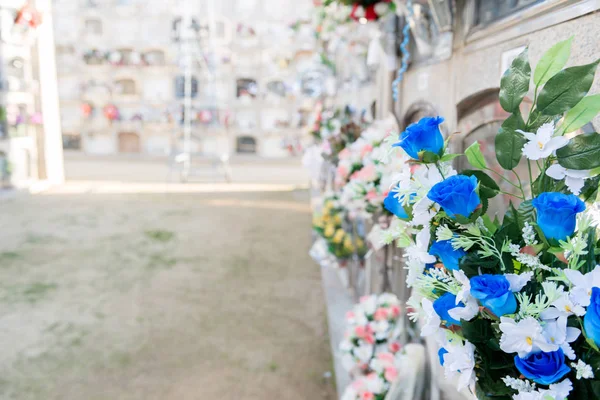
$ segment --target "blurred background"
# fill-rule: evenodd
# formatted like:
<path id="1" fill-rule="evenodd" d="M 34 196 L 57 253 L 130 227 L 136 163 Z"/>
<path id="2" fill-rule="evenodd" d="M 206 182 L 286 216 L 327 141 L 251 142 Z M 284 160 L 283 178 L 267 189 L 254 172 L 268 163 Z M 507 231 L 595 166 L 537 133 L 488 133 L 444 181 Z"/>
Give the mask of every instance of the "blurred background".
<path id="1" fill-rule="evenodd" d="M 575 34 L 570 64 L 589 63 L 599 55 L 600 0 L 433 0 L 395 1 L 396 11 L 373 22 L 315 0 L 0 0 L 0 221 L 0 399 L 335 399 L 336 377 L 329 339 L 325 299 L 320 272 L 306 253 L 311 245 L 310 169 L 302 168 L 301 156 L 314 140 L 310 134 L 317 110 L 350 106 L 365 122 L 393 116 L 399 130 L 427 115 L 444 115 L 448 133 L 461 131 L 457 152 L 477 138 L 491 166 L 494 162 L 493 138 L 505 114 L 498 102 L 500 76 L 526 45 L 533 65 L 552 44 Z M 597 132 L 598 118 L 581 129 Z M 394 102 L 391 84 L 395 81 L 399 96 Z M 590 92 L 599 92 L 597 80 Z"/>

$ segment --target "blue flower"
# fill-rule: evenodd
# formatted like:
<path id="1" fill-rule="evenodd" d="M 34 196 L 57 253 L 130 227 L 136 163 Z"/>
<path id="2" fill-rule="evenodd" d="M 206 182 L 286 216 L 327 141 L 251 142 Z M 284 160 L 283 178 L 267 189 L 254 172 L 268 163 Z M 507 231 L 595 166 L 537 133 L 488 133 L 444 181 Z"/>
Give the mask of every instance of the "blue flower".
<path id="1" fill-rule="evenodd" d="M 564 375 L 568 374 L 571 370 L 565 363 L 565 359 L 563 351 L 560 347 L 557 351 L 551 352 L 543 352 L 533 353 L 525 358 L 521 358 L 515 355 L 515 366 L 526 378 L 530 379 L 539 384 L 548 385 L 555 383 L 561 379 Z"/>
<path id="2" fill-rule="evenodd" d="M 454 319 L 449 315 L 448 311 L 454 308 L 459 307 L 465 307 L 464 303 L 460 302 L 456 305 L 456 296 L 451 293 L 446 293 L 440 297 L 433 302 L 433 306 L 434 310 L 443 321 L 446 321 L 446 326 L 455 325 L 461 325 L 460 321 Z"/>
<path id="3" fill-rule="evenodd" d="M 481 202 L 476 190 L 478 183 L 476 176 L 454 175 L 436 184 L 432 187 L 427 195 L 429 199 L 439 204 L 450 217 L 458 214 L 468 218 L 474 210 L 479 206 Z"/>
<path id="4" fill-rule="evenodd" d="M 585 210 L 585 203 L 576 196 L 555 192 L 544 192 L 532 200 L 532 205 L 537 209 L 537 222 L 547 239 L 564 240 L 574 233 L 576 224 L 576 214 Z"/>
<path id="5" fill-rule="evenodd" d="M 487 308 L 499 317 L 508 314 L 512 314 L 517 310 L 517 305 L 515 297 L 513 293 L 510 289 L 510 283 L 504 275 L 498 275 L 485 274 L 470 278 L 470 292 L 472 296 L 480 301 L 482 305 Z"/>
<path id="6" fill-rule="evenodd" d="M 414 123 L 407 127 L 405 131 L 401 133 L 399 140 L 401 140 L 393 146 L 399 146 L 403 148 L 409 156 L 415 159 L 419 159 L 418 153 L 422 151 L 428 151 L 439 155 L 442 150 L 444 145 L 444 140 L 439 128 L 439 125 L 445 120 L 441 117 L 427 117 L 422 119 L 418 122 Z"/>
<path id="7" fill-rule="evenodd" d="M 450 240 L 443 241 L 437 241 L 433 243 L 429 250 L 429 254 L 438 257 L 444 265 L 446 269 L 453 270 L 459 270 L 459 262 L 462 257 L 466 255 L 466 253 L 464 250 L 460 249 L 455 250 L 452 245 Z"/>
<path id="8" fill-rule="evenodd" d="M 444 360 L 443 356 L 449 352 L 443 347 L 439 349 L 438 354 L 440 365 L 443 366 L 444 364 Z"/>
<path id="9" fill-rule="evenodd" d="M 596 287 L 592 287 L 592 292 L 590 304 L 584 317 L 583 324 L 585 330 L 586 336 L 594 341 L 596 345 L 600 346 L 600 288 Z"/>
<path id="10" fill-rule="evenodd" d="M 390 191 L 384 200 L 383 204 L 384 208 L 401 219 L 408 219 L 409 217 L 404 208 L 402 204 L 402 198 L 395 197 L 398 193 L 394 191 Z"/>

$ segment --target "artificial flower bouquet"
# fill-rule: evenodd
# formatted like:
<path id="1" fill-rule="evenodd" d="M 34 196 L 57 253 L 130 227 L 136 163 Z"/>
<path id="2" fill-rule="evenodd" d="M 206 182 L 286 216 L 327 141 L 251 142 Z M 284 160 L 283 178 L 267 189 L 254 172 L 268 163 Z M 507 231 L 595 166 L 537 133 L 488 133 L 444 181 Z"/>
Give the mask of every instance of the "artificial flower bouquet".
<path id="1" fill-rule="evenodd" d="M 350 107 L 346 107 L 342 110 L 336 110 L 321 128 L 321 136 L 324 140 L 323 147 L 323 158 L 336 166 L 339 161 L 339 153 L 345 149 L 359 138 L 364 128 L 364 121 L 360 121 L 356 122 L 354 112 Z"/>
<path id="2" fill-rule="evenodd" d="M 345 390 L 342 399 L 352 400 L 357 399 L 374 399 L 383 400 L 394 382 L 397 378 L 399 366 L 403 361 L 401 347 L 399 342 L 400 330 L 399 319 L 401 312 L 400 302 L 395 295 L 387 293 L 362 297 L 359 303 L 346 315 L 347 327 L 344 339 L 339 345 L 343 366 L 355 379 Z"/>
<path id="3" fill-rule="evenodd" d="M 341 264 L 356 254 L 359 258 L 363 258 L 367 252 L 367 248 L 364 239 L 354 232 L 350 232 L 344 229 L 344 210 L 340 205 L 339 200 L 336 195 L 325 196 L 320 212 L 313 215 L 313 230 L 326 241 L 329 253 L 336 257 Z"/>
<path id="4" fill-rule="evenodd" d="M 396 6 L 392 0 L 339 0 L 341 3 L 352 6 L 352 10 L 350 14 L 350 18 L 356 21 L 360 21 L 362 19 L 369 21 L 375 21 L 384 16 L 395 12 Z"/>
<path id="5" fill-rule="evenodd" d="M 443 118 L 425 118 L 403 131 L 397 144 L 412 159 L 403 171 L 385 203 L 386 208 L 397 216 L 397 244 L 405 249 L 408 284 L 414 289 L 409 305 L 416 310 L 410 317 L 421 321 L 421 335 L 438 341 L 440 361 L 447 377 L 457 382 L 459 390 L 469 388 L 480 399 L 553 400 L 600 398 L 600 267 L 598 193 L 600 158 L 600 134 L 577 134 L 577 130 L 594 118 L 600 110 L 600 95 L 586 96 L 592 84 L 598 62 L 563 69 L 569 57 L 572 38 L 555 45 L 545 53 L 532 72 L 526 50 L 516 58 L 501 79 L 500 104 L 509 114 L 496 135 L 495 157 L 505 174 L 489 167 L 477 142 L 468 147 L 464 154 L 473 168 L 456 172 L 450 161 L 459 155 L 449 153 L 439 128 Z M 489 200 L 498 195 L 512 196 L 508 211 L 488 209 Z M 534 85 L 532 107 L 526 115 L 520 106 L 529 89 L 531 79 Z M 514 190 L 504 193 L 492 177 L 511 185 Z M 520 162 L 527 166 L 527 174 L 519 174 L 515 169 Z"/>

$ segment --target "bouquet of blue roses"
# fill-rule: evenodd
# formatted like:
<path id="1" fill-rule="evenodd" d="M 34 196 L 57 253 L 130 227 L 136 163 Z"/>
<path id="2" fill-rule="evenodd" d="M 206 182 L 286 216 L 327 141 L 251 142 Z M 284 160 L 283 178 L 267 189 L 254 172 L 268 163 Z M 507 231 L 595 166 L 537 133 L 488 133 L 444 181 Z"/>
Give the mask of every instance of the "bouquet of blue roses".
<path id="1" fill-rule="evenodd" d="M 472 168 L 457 172 L 451 165 L 457 154 L 450 154 L 439 128 L 444 118 L 425 118 L 405 129 L 396 145 L 404 150 L 412 160 L 403 170 L 384 204 L 398 219 L 399 232 L 394 236 L 398 245 L 405 248 L 407 284 L 414 289 L 409 304 L 414 310 L 411 317 L 421 322 L 421 336 L 434 340 L 439 349 L 439 358 L 448 379 L 456 381 L 459 390 L 468 388 L 480 399 L 552 400 L 600 398 L 600 257 L 598 192 L 600 159 L 600 134 L 594 133 L 577 134 L 579 129 L 600 112 L 600 95 L 588 95 L 598 62 L 566 68 L 572 38 L 555 45 L 545 53 L 532 73 L 526 50 L 515 59 L 501 79 L 500 104 L 510 115 L 501 126 L 495 141 L 496 158 L 503 171 L 491 168 L 475 142 L 464 153 Z M 512 200 L 506 211 L 490 209 L 490 198 L 509 195 Z M 525 116 L 520 105 L 534 83 L 532 108 Z M 510 188 L 503 191 L 497 181 Z"/>

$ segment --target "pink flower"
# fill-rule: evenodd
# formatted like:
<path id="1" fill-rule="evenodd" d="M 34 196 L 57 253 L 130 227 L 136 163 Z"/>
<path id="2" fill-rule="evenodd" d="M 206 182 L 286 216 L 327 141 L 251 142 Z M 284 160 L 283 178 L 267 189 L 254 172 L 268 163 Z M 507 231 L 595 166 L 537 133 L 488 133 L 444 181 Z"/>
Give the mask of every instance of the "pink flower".
<path id="1" fill-rule="evenodd" d="M 393 353 L 397 353 L 401 349 L 401 345 L 397 342 L 391 342 L 388 347 L 391 352 Z"/>
<path id="2" fill-rule="evenodd" d="M 394 355 L 391 353 L 385 352 L 377 354 L 377 358 L 382 362 L 390 364 L 390 367 L 394 362 Z"/>
<path id="3" fill-rule="evenodd" d="M 373 393 L 371 392 L 366 391 L 361 394 L 361 400 L 373 400 L 375 398 Z"/>
<path id="4" fill-rule="evenodd" d="M 388 317 L 388 310 L 385 308 L 378 308 L 375 312 L 373 316 L 374 320 L 379 321 L 386 320 Z"/>
<path id="5" fill-rule="evenodd" d="M 371 189 L 366 195 L 366 199 L 369 200 L 373 200 L 377 198 L 377 193 L 375 189 Z"/>
<path id="6" fill-rule="evenodd" d="M 400 306 L 396 305 L 390 307 L 391 311 L 391 312 L 394 317 L 398 317 L 400 315 L 401 311 L 401 310 Z"/>
<path id="7" fill-rule="evenodd" d="M 354 312 L 350 311 L 349 310 L 346 314 L 346 319 L 349 320 L 354 319 L 355 317 L 355 316 Z"/>
<path id="8" fill-rule="evenodd" d="M 364 338 L 367 334 L 366 330 L 364 326 L 356 326 L 355 329 L 355 333 L 358 338 Z"/>
<path id="9" fill-rule="evenodd" d="M 349 149 L 348 148 L 344 148 L 343 150 L 339 152 L 338 157 L 341 161 L 341 159 L 346 159 L 350 157 L 351 155 L 351 153 Z"/>
<path id="10" fill-rule="evenodd" d="M 364 339 L 367 343 L 372 344 L 376 343 L 375 342 L 375 336 L 372 334 L 368 334 L 368 335 L 364 337 Z"/>
<path id="11" fill-rule="evenodd" d="M 366 157 L 364 156 L 371 152 L 372 152 L 373 148 L 374 147 L 370 144 L 366 144 L 361 150 L 361 158 Z"/>
<path id="12" fill-rule="evenodd" d="M 349 173 L 348 169 L 344 166 L 339 166 L 337 169 L 337 173 L 338 177 L 342 177 L 343 178 L 347 177 L 348 173 Z"/>
<path id="13" fill-rule="evenodd" d="M 390 382 L 394 382 L 398 375 L 398 372 L 396 368 L 392 366 L 388 366 L 390 367 L 385 368 L 384 376 L 387 381 Z"/>

